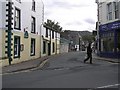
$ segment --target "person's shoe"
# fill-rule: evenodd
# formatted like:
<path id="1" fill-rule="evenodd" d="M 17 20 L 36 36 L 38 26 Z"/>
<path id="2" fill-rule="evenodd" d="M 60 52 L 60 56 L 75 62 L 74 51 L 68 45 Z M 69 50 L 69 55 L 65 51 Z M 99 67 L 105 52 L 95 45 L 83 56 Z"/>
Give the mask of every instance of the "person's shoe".
<path id="1" fill-rule="evenodd" d="M 91 61 L 90 64 L 93 64 Z"/>
<path id="2" fill-rule="evenodd" d="M 84 59 L 84 64 L 86 62 Z"/>

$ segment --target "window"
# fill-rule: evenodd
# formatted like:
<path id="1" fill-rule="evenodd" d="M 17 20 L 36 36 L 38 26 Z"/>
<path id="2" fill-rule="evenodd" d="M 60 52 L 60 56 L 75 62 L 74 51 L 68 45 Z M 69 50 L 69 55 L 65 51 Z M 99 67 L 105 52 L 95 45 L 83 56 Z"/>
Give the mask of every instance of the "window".
<path id="1" fill-rule="evenodd" d="M 35 0 L 32 0 L 32 10 L 35 11 Z"/>
<path id="2" fill-rule="evenodd" d="M 20 22 L 21 22 L 20 19 L 20 10 L 16 8 L 15 7 L 15 12 L 14 23 L 14 27 L 15 29 L 19 29 L 19 31 L 21 26 L 19 25 L 21 25 Z"/>
<path id="3" fill-rule="evenodd" d="M 32 38 L 31 41 L 31 56 L 34 56 L 35 54 L 35 39 Z"/>
<path id="4" fill-rule="evenodd" d="M 117 51 L 120 52 L 120 31 L 118 31 L 118 37 L 117 41 L 118 39 L 117 44 Z"/>
<path id="5" fill-rule="evenodd" d="M 48 37 L 48 29 L 46 27 L 46 37 Z"/>
<path id="6" fill-rule="evenodd" d="M 43 41 L 43 54 L 47 53 L 46 52 L 46 43 L 47 42 Z"/>
<path id="7" fill-rule="evenodd" d="M 55 44 L 54 41 L 52 47 L 53 45 L 53 54 L 55 51 Z"/>
<path id="8" fill-rule="evenodd" d="M 108 15 L 106 16 L 108 16 L 108 20 L 112 20 L 112 3 L 108 3 L 110 4 L 107 4 L 108 11 Z"/>
<path id="9" fill-rule="evenodd" d="M 34 17 L 32 17 L 31 26 L 31 33 L 35 33 L 36 31 L 36 21 Z"/>
<path id="10" fill-rule="evenodd" d="M 118 5 L 118 2 L 114 2 L 114 15 L 115 19 L 118 19 L 119 15 L 118 7 L 119 9 Z"/>
<path id="11" fill-rule="evenodd" d="M 54 31 L 52 31 L 52 39 L 54 39 Z"/>
<path id="12" fill-rule="evenodd" d="M 114 52 L 115 51 L 114 44 L 114 33 L 112 32 L 106 32 L 108 33 L 104 33 L 101 38 L 101 50 L 104 52 Z"/>
<path id="13" fill-rule="evenodd" d="M 15 36 L 14 39 L 14 56 L 15 58 L 19 58 L 20 56 L 20 37 L 19 36 Z"/>

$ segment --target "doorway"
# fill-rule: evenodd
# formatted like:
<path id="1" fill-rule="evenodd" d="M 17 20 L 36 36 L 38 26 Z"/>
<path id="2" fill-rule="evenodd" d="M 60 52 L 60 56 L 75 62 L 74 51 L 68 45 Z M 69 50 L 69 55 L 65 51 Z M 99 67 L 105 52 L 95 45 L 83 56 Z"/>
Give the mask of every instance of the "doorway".
<path id="1" fill-rule="evenodd" d="M 48 56 L 52 55 L 51 54 L 51 45 L 52 44 L 48 43 Z"/>

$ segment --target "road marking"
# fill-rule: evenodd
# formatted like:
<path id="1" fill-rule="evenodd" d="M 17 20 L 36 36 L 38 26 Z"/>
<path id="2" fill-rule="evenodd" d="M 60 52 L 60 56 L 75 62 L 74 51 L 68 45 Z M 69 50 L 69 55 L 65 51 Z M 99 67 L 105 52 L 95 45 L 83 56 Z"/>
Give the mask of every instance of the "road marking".
<path id="1" fill-rule="evenodd" d="M 120 84 L 116 84 L 112 85 L 108 85 L 99 87 L 96 88 L 107 88 L 117 86 L 119 86 Z"/>
<path id="2" fill-rule="evenodd" d="M 0 76 L 5 75 L 9 75 L 22 73 L 28 72 L 38 69 L 38 68 L 42 68 L 48 60 L 49 59 L 45 60 L 37 67 L 32 69 L 20 71 L 16 72 L 6 73 L 1 74 L 0 72 Z"/>

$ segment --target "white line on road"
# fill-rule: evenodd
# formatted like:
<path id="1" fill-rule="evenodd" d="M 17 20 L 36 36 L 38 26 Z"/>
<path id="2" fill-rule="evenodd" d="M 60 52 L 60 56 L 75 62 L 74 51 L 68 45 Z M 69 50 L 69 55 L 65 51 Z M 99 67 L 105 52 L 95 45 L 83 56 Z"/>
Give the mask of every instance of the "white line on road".
<path id="1" fill-rule="evenodd" d="M 96 88 L 107 88 L 117 86 L 119 86 L 120 84 L 112 84 L 114 85 L 109 85 L 98 87 Z"/>

